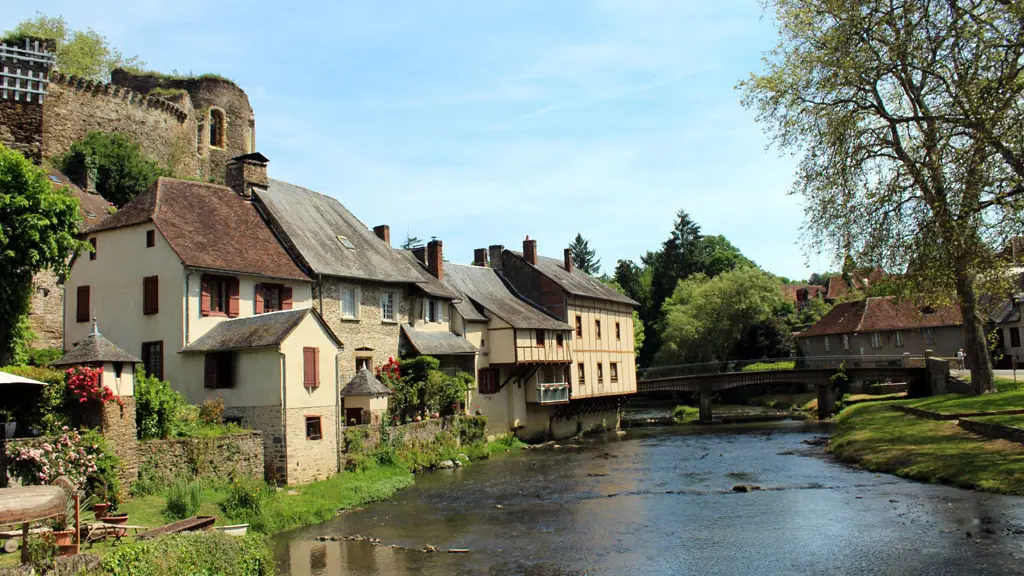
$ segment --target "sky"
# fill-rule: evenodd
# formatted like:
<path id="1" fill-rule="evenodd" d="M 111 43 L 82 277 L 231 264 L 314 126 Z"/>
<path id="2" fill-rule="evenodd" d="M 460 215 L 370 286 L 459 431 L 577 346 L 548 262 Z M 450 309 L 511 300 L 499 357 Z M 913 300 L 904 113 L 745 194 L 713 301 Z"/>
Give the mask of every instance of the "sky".
<path id="1" fill-rule="evenodd" d="M 538 253 L 558 258 L 578 232 L 588 239 L 609 274 L 619 258 L 637 260 L 668 238 L 678 210 L 686 210 L 706 234 L 724 235 L 748 257 L 775 274 L 801 279 L 830 265 L 828 257 L 808 253 L 800 232 L 803 216 L 801 199 L 788 195 L 797 161 L 771 148 L 752 111 L 742 108 L 736 83 L 761 67 L 761 55 L 776 43 L 772 22 L 757 0 L 533 0 L 380 0 L 308 2 L 185 0 L 150 2 L 143 0 L 40 0 L 4 10 L 0 28 L 7 29 L 38 12 L 64 16 L 73 29 L 94 28 L 125 54 L 141 56 L 148 68 L 167 73 L 216 73 L 234 80 L 248 93 L 256 118 L 257 149 L 269 158 L 269 175 L 336 197 L 369 227 L 388 223 L 395 246 L 408 236 L 442 239 L 447 260 L 470 263 L 474 248 L 497 244 L 518 250 L 525 236 L 538 240 Z"/>

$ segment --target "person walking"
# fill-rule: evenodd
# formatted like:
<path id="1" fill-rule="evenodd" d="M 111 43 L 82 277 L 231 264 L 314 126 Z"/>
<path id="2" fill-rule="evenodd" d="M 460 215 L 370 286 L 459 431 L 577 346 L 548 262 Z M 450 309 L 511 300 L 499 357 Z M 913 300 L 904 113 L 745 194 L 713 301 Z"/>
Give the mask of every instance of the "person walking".
<path id="1" fill-rule="evenodd" d="M 962 348 L 957 351 L 957 362 L 958 370 L 963 371 L 965 368 L 965 354 Z"/>

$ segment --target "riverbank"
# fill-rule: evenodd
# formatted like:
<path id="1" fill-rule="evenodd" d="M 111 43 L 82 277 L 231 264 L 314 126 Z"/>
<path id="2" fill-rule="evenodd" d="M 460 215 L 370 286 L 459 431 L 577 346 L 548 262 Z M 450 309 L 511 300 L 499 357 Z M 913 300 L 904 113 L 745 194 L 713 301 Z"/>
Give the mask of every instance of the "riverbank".
<path id="1" fill-rule="evenodd" d="M 949 484 L 965 488 L 1012 495 L 1024 495 L 1024 446 L 1015 442 L 987 439 L 961 429 L 953 419 L 940 421 L 917 417 L 894 410 L 886 403 L 870 402 L 846 408 L 836 419 L 837 426 L 829 445 L 829 451 L 840 460 L 857 464 L 871 471 L 890 473 L 917 481 Z M 897 403 L 935 411 L 952 413 L 964 410 L 995 410 L 1024 407 L 1024 391 L 1013 391 L 981 396 L 948 395 L 914 400 L 902 400 Z"/>

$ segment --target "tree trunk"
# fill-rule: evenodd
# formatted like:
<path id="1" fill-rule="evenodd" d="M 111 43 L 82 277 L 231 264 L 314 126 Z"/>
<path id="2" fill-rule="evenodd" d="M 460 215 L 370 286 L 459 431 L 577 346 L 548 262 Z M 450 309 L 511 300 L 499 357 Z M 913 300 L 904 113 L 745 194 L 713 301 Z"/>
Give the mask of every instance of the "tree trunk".
<path id="1" fill-rule="evenodd" d="M 956 290 L 959 298 L 963 322 L 963 331 L 966 349 L 966 359 L 970 369 L 972 390 L 976 394 L 982 394 L 994 391 L 993 371 L 984 330 L 983 321 L 978 313 L 977 298 L 974 282 L 974 278 L 963 261 L 958 261 L 955 266 Z"/>

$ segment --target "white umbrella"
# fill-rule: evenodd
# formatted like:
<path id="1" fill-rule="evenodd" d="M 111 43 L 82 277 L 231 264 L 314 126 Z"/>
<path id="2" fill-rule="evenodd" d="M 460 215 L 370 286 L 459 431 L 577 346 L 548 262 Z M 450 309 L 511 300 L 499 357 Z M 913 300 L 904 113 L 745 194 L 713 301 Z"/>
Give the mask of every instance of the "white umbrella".
<path id="1" fill-rule="evenodd" d="M 0 372 L 0 385 L 9 384 L 31 384 L 45 386 L 45 383 L 20 376 L 1 371 Z"/>

